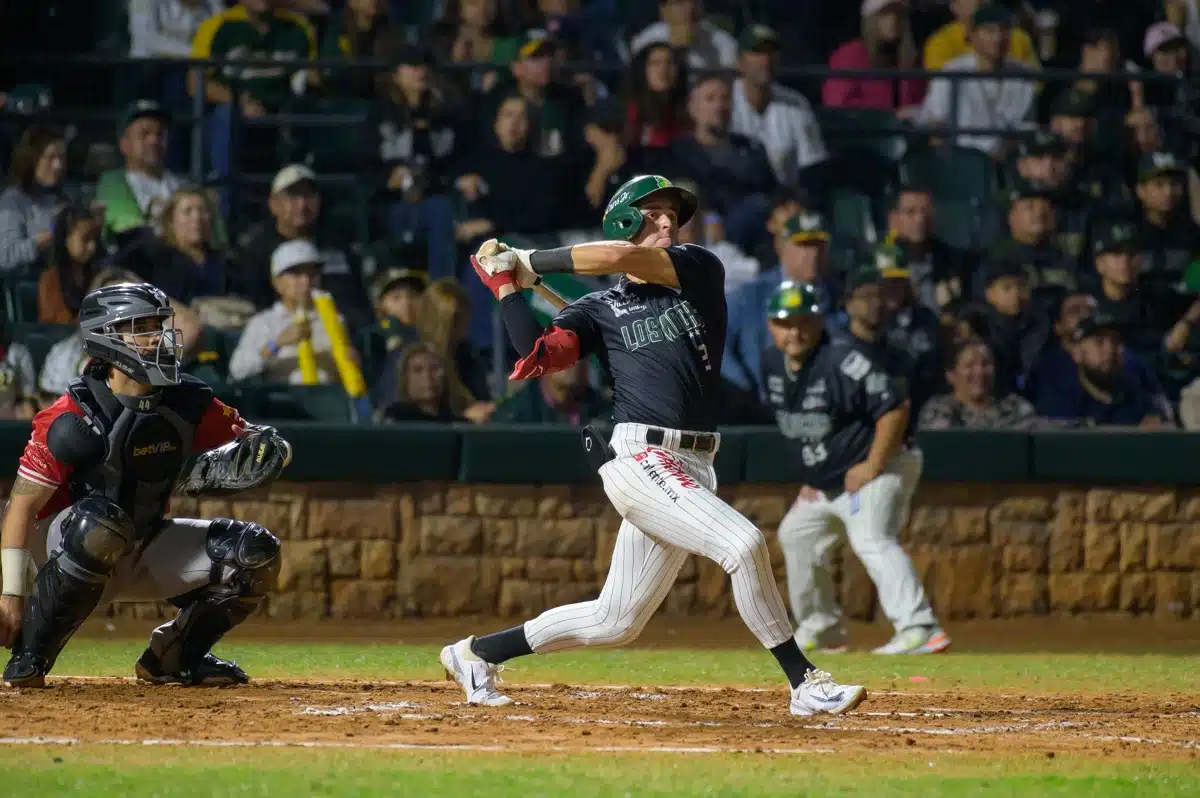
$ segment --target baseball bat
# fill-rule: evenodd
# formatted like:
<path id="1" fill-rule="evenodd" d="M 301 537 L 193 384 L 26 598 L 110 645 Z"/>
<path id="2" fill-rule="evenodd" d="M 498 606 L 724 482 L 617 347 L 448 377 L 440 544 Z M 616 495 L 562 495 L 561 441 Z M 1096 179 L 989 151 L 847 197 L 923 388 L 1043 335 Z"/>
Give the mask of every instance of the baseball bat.
<path id="1" fill-rule="evenodd" d="M 534 290 L 557 309 L 560 311 L 569 305 L 570 303 L 543 282 L 534 286 Z"/>

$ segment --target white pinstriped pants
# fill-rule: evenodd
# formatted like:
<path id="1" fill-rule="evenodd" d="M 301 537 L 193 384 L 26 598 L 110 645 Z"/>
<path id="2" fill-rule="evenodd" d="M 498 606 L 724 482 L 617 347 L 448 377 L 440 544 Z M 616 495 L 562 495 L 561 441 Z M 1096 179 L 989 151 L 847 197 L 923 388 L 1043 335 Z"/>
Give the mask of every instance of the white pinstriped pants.
<path id="1" fill-rule="evenodd" d="M 551 609 L 523 625 L 531 649 L 540 654 L 586 646 L 618 646 L 635 640 L 664 599 L 689 554 L 697 554 L 717 562 L 731 577 L 735 603 L 744 622 L 765 647 L 772 648 L 789 640 L 793 631 L 771 569 L 766 541 L 760 529 L 715 495 L 716 477 L 711 463 L 715 452 L 706 455 L 675 449 L 681 432 L 668 430 L 663 445 L 655 448 L 645 443 L 645 431 L 658 428 L 634 424 L 617 424 L 611 439 L 617 457 L 599 469 L 607 495 L 623 518 L 605 585 L 597 599 Z"/>
<path id="2" fill-rule="evenodd" d="M 779 526 L 778 534 L 784 554 L 792 610 L 798 624 L 797 637 L 828 645 L 838 644 L 843 636 L 842 613 L 830 574 L 828 558 L 841 530 L 845 530 L 850 545 L 878 589 L 880 604 L 897 632 L 937 623 L 913 564 L 897 540 L 907 520 L 910 504 L 923 468 L 923 456 L 917 448 L 895 454 L 883 473 L 853 496 L 843 493 L 831 501 L 824 496 L 811 502 L 798 498 Z"/>

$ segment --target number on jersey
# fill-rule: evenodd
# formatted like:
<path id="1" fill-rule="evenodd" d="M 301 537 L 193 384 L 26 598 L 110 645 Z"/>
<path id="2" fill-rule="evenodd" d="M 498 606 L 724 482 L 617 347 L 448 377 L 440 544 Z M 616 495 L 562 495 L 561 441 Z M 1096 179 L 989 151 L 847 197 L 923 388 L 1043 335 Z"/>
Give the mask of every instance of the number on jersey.
<path id="1" fill-rule="evenodd" d="M 871 371 L 872 367 L 871 361 L 857 351 L 853 351 L 843 361 L 840 367 L 841 371 L 854 381 L 858 381 Z"/>
<path id="2" fill-rule="evenodd" d="M 805 444 L 801 449 L 801 455 L 804 465 L 811 468 L 819 464 L 827 459 L 828 455 L 827 449 L 823 443 L 816 443 L 814 444 Z"/>

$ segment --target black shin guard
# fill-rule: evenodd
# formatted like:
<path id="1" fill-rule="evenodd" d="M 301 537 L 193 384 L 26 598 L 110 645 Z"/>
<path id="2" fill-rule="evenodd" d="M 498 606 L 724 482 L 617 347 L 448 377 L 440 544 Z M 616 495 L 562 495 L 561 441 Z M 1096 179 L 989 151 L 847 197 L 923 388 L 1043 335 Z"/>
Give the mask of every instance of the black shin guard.
<path id="1" fill-rule="evenodd" d="M 13 659 L 39 660 L 48 672 L 70 638 L 96 607 L 104 591 L 105 581 L 89 581 L 74 576 L 62 567 L 57 557 L 50 560 L 38 573 L 33 593 L 26 604 L 19 641 L 13 647 Z"/>

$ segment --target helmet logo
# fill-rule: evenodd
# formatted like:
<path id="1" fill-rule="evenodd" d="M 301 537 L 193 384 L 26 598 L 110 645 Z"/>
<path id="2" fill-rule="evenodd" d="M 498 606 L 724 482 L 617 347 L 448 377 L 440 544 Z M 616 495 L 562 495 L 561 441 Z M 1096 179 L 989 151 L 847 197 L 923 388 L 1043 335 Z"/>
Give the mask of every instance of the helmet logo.
<path id="1" fill-rule="evenodd" d="M 803 301 L 802 293 L 796 289 L 790 289 L 783 294 L 781 305 L 786 308 L 796 308 L 801 306 Z"/>
<path id="2" fill-rule="evenodd" d="M 668 188 L 673 185 L 669 181 L 662 177 L 656 176 L 655 179 L 658 188 Z"/>

